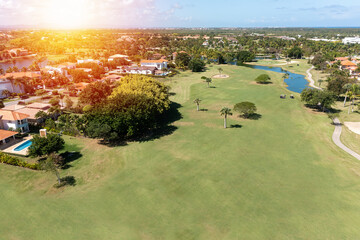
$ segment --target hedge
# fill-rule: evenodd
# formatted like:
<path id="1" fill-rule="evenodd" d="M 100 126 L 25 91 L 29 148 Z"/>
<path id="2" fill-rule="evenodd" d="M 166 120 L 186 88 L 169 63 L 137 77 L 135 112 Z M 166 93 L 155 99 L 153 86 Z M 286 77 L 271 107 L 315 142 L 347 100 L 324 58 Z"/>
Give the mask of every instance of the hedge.
<path id="1" fill-rule="evenodd" d="M 17 166 L 25 168 L 28 168 L 34 170 L 40 170 L 40 167 L 38 163 L 30 164 L 32 163 L 27 163 L 27 162 L 20 159 L 14 156 L 9 155 L 2 152 L 0 152 L 0 163 L 8 164 L 10 165 Z"/>

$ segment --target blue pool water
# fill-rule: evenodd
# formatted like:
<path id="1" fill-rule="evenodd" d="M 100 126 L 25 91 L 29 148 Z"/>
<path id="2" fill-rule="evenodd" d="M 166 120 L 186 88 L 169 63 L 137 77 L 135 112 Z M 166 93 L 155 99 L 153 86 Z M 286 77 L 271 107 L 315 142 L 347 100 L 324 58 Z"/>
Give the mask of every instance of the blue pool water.
<path id="1" fill-rule="evenodd" d="M 28 140 L 26 141 L 20 145 L 15 148 L 14 151 L 20 151 L 31 146 L 32 145 L 32 141 L 30 140 Z"/>
<path id="2" fill-rule="evenodd" d="M 306 80 L 304 75 L 298 74 L 293 73 L 286 71 L 279 67 L 272 67 L 256 65 L 246 65 L 248 66 L 255 69 L 258 69 L 270 71 L 281 73 L 288 73 L 290 77 L 284 80 L 287 85 L 288 85 L 287 89 L 294 92 L 301 93 L 302 90 L 308 87 L 309 82 Z"/>

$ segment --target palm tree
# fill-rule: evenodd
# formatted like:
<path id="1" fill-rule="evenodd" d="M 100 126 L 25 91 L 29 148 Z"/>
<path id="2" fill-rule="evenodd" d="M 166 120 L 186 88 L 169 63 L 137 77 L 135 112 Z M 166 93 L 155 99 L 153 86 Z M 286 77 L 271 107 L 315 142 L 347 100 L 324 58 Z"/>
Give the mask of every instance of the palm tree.
<path id="1" fill-rule="evenodd" d="M 346 101 L 348 96 L 348 92 L 350 91 L 352 84 L 348 83 L 349 84 L 345 84 L 343 87 L 343 89 L 345 89 L 346 90 L 344 104 L 343 105 L 345 108 Z"/>
<path id="2" fill-rule="evenodd" d="M 355 104 L 355 102 L 354 102 L 356 98 L 358 93 L 359 93 L 359 85 L 355 84 L 353 84 L 352 83 L 351 88 L 349 92 L 348 90 L 349 98 L 352 102 L 351 104 L 351 108 L 352 112 L 354 111 L 354 107 L 353 107 Z"/>
<path id="3" fill-rule="evenodd" d="M 222 75 L 221 75 L 223 71 L 224 70 L 220 67 L 219 66 L 218 70 L 221 78 Z"/>
<path id="4" fill-rule="evenodd" d="M 197 111 L 199 111 L 199 107 L 201 100 L 198 98 L 197 98 L 193 101 L 197 106 Z"/>
<path id="5" fill-rule="evenodd" d="M 4 95 L 7 99 L 10 95 L 11 97 L 11 92 L 8 90 L 6 89 L 2 91 L 2 95 Z"/>
<path id="6" fill-rule="evenodd" d="M 4 71 L 1 67 L 0 69 L 0 75 L 3 75 L 4 73 Z"/>
<path id="7" fill-rule="evenodd" d="M 10 81 L 12 89 L 12 92 L 15 92 L 14 87 L 14 82 L 15 80 L 12 76 L 10 77 L 5 78 L 9 81 Z"/>
<path id="8" fill-rule="evenodd" d="M 320 87 L 321 87 L 321 83 L 325 81 L 321 79 L 318 80 L 319 86 Z"/>
<path id="9" fill-rule="evenodd" d="M 224 116 L 224 127 L 226 130 L 227 126 L 227 117 L 228 115 L 232 115 L 231 109 L 226 107 L 224 107 L 220 110 L 221 116 Z"/>

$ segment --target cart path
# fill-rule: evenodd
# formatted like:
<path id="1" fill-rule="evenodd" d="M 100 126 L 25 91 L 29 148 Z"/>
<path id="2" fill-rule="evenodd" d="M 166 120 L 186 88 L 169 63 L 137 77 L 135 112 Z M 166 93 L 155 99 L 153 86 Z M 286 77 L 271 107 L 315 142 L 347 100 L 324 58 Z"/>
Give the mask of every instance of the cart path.
<path id="1" fill-rule="evenodd" d="M 335 128 L 332 138 L 333 142 L 339 147 L 343 150 L 357 159 L 360 160 L 360 155 L 344 145 L 341 141 L 340 137 L 341 135 L 342 129 L 342 125 L 338 118 L 335 118 L 333 122 L 334 122 Z"/>

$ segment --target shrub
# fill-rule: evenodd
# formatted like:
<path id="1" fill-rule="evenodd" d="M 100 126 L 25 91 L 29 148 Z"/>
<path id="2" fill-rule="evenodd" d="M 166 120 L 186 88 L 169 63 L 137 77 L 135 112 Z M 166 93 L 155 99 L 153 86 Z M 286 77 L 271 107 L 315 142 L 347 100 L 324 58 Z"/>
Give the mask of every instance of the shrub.
<path id="1" fill-rule="evenodd" d="M 258 76 L 255 80 L 256 82 L 260 84 L 264 84 L 269 83 L 271 79 L 269 75 L 265 74 L 262 74 Z"/>
<path id="2" fill-rule="evenodd" d="M 85 105 L 82 110 L 83 110 L 84 113 L 89 112 L 91 111 L 93 107 L 90 105 Z"/>
<path id="3" fill-rule="evenodd" d="M 8 164 L 10 165 L 17 166 L 25 168 L 28 168 L 34 170 L 40 170 L 40 167 L 38 163 L 33 163 L 35 164 L 29 163 L 27 163 L 27 162 L 20 159 L 14 156 L 9 155 L 2 152 L 0 152 L 0 163 Z"/>
<path id="4" fill-rule="evenodd" d="M 39 96 L 44 95 L 47 91 L 43 89 L 39 89 L 35 91 L 35 95 Z"/>
<path id="5" fill-rule="evenodd" d="M 254 103 L 248 102 L 243 102 L 239 103 L 238 102 L 235 106 L 234 104 L 234 111 L 239 112 L 243 117 L 247 118 L 256 112 L 257 109 Z"/>

